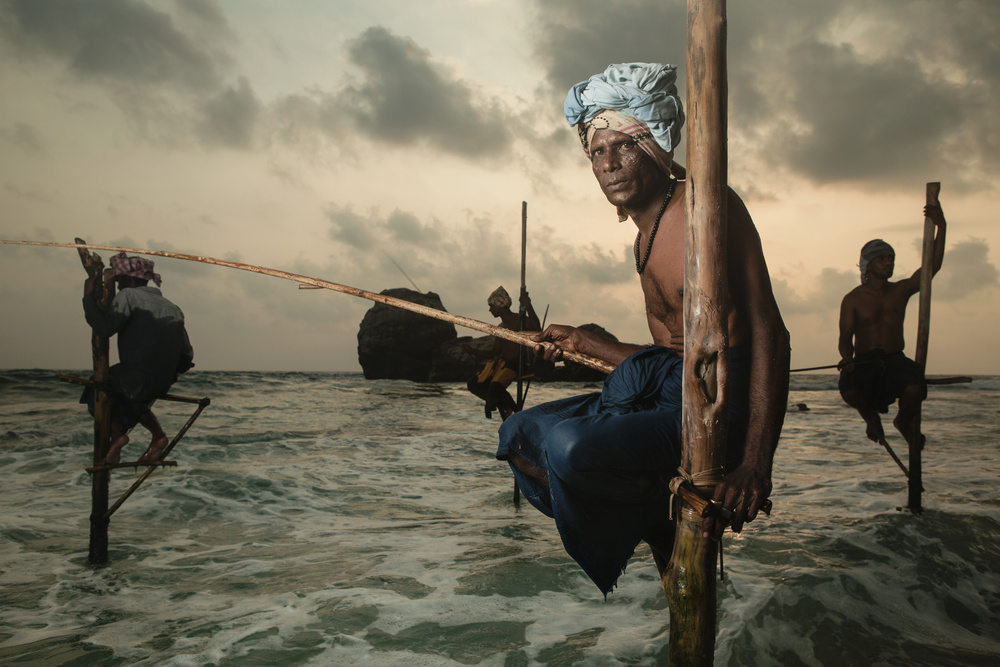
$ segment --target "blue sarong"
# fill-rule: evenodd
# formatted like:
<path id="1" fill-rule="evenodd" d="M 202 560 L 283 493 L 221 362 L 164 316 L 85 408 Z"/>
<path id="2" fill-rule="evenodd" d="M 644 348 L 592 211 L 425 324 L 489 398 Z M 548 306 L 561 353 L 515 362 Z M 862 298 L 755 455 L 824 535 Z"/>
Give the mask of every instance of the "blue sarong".
<path id="1" fill-rule="evenodd" d="M 669 517 L 669 480 L 675 476 L 682 456 L 682 358 L 669 348 L 654 345 L 633 353 L 606 378 L 602 391 L 546 403 L 510 416 L 501 426 L 497 459 L 506 460 L 513 451 L 547 474 L 547 485 L 510 464 L 524 497 L 541 512 L 554 518 L 565 548 L 605 595 L 613 588 L 639 542 L 647 536 L 674 529 Z M 726 471 L 740 463 L 748 410 L 749 355 L 740 347 L 729 350 L 730 416 Z"/>

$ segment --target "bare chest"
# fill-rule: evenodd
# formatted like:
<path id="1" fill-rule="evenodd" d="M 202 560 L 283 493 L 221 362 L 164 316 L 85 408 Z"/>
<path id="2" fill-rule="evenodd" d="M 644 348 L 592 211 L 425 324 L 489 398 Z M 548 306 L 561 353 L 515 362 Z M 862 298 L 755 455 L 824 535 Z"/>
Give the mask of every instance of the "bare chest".
<path id="1" fill-rule="evenodd" d="M 649 259 L 640 279 L 645 301 L 646 314 L 652 325 L 654 321 L 659 323 L 668 329 L 672 338 L 677 339 L 683 337 L 684 263 L 683 220 L 664 220 L 653 240 L 653 244 L 649 251 Z M 646 251 L 645 239 L 640 240 L 640 255 Z"/>

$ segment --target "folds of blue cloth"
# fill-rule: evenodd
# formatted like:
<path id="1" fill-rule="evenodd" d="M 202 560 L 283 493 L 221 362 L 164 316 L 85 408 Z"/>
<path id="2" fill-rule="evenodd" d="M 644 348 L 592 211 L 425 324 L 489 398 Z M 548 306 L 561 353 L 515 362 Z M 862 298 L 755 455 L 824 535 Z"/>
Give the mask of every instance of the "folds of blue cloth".
<path id="1" fill-rule="evenodd" d="M 554 519 L 566 550 L 605 595 L 612 590 L 639 542 L 649 536 L 671 531 L 668 482 L 680 463 L 682 451 L 682 359 L 671 349 L 654 345 L 631 354 L 605 381 L 602 391 L 543 404 L 511 416 L 501 427 L 497 458 L 508 461 L 525 498 L 540 511 Z M 739 350 L 730 350 L 730 377 L 740 374 Z"/>

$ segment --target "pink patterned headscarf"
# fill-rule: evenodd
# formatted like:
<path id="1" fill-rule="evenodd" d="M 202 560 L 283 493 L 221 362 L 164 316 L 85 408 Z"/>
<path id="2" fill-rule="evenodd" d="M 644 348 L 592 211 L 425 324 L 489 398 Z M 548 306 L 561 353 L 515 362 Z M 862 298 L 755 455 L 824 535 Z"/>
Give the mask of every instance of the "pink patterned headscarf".
<path id="1" fill-rule="evenodd" d="M 634 139 L 636 143 L 657 165 L 665 175 L 671 176 L 672 155 L 656 142 L 649 128 L 644 122 L 614 110 L 605 109 L 601 111 L 589 121 L 581 123 L 577 126 L 584 152 L 589 160 L 591 157 L 589 148 L 595 132 L 600 129 L 608 129 L 626 134 Z"/>
<path id="2" fill-rule="evenodd" d="M 163 283 L 160 275 L 153 272 L 154 266 L 154 261 L 139 257 L 128 257 L 123 250 L 117 255 L 113 256 L 110 261 L 117 275 L 124 275 L 134 277 L 139 279 L 152 280 L 158 288 Z"/>

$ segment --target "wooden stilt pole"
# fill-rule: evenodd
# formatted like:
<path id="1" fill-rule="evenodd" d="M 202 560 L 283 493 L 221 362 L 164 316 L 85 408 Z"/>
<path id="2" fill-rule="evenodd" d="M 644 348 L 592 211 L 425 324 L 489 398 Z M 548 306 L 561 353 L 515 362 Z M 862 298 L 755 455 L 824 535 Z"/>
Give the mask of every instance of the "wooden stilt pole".
<path id="1" fill-rule="evenodd" d="M 104 460 L 110 445 L 111 408 L 112 396 L 99 387 L 110 385 L 109 356 L 109 340 L 92 332 L 94 395 L 94 447 L 93 466 L 97 465 Z M 108 535 L 109 519 L 106 515 L 108 509 L 110 469 L 102 469 L 92 474 L 92 509 L 90 519 L 89 562 L 92 567 L 105 567 L 108 563 Z M 106 270 L 100 256 L 79 247 L 79 255 L 89 278 L 95 282 L 94 293 L 100 307 L 109 308 L 115 292 L 114 273 L 111 269 Z M 76 238 L 76 243 L 86 243 L 82 239 Z"/>
<path id="2" fill-rule="evenodd" d="M 524 292 L 526 288 L 526 249 L 527 201 L 522 202 L 521 249 L 520 294 Z M 525 353 L 523 345 L 518 347 L 518 353 L 517 408 L 519 410 L 523 409 L 523 388 L 522 377 L 524 374 L 524 363 Z M 519 305 L 519 331 L 524 329 L 526 313 L 525 309 L 523 305 Z"/>
<path id="3" fill-rule="evenodd" d="M 727 372 L 728 322 L 729 302 L 726 257 L 727 172 L 727 139 L 726 0 L 687 0 L 687 112 L 688 116 L 685 251 L 683 429 L 684 433 L 683 468 L 697 479 L 701 474 L 709 477 L 706 483 L 698 485 L 710 496 L 724 461 L 728 404 L 724 383 Z M 672 558 L 662 582 L 670 608 L 669 662 L 672 666 L 713 665 L 716 628 L 716 543 L 701 536 L 701 517 L 686 501 L 681 508 Z"/>
<path id="4" fill-rule="evenodd" d="M 521 248 L 521 262 L 519 304 L 519 331 L 524 329 L 526 314 L 524 306 L 520 304 L 520 294 L 526 290 L 526 247 L 527 201 L 522 201 Z M 518 369 L 516 405 L 518 412 L 524 408 L 525 395 L 523 385 L 525 350 L 523 345 L 518 347 Z M 518 483 L 515 478 L 513 489 L 513 504 L 518 507 L 520 503 L 520 491 Z"/>
<path id="5" fill-rule="evenodd" d="M 935 228 L 934 221 L 929 217 L 925 217 L 920 281 L 919 314 L 915 360 L 925 372 L 928 349 L 931 301 L 931 289 L 933 273 Z M 921 434 L 921 409 L 917 409 L 910 432 L 911 436 L 908 443 L 909 453 L 908 509 L 914 513 L 922 513 L 922 460 L 923 438 Z M 937 205 L 940 191 L 940 183 L 934 182 L 926 184 L 926 204 Z"/>

